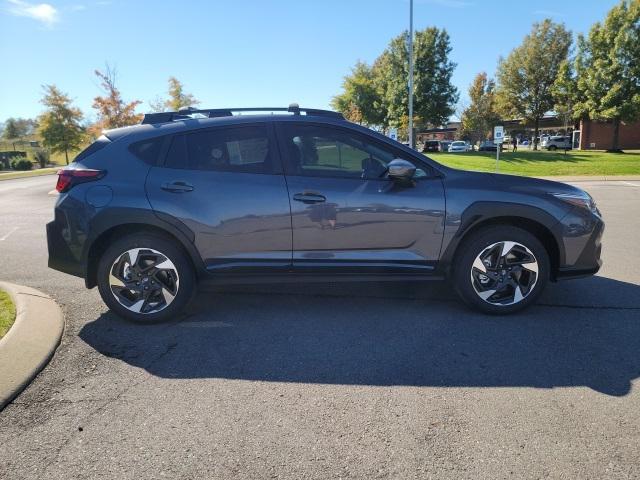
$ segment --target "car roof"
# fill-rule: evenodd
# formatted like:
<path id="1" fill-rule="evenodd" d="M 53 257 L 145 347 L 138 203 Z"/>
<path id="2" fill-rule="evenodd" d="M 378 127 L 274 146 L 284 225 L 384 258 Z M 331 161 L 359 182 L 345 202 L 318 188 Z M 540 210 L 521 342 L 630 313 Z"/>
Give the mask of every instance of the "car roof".
<path id="1" fill-rule="evenodd" d="M 344 119 L 322 116 L 306 115 L 268 114 L 253 114 L 251 115 L 240 115 L 206 118 L 187 118 L 154 124 L 141 124 L 113 129 L 104 131 L 103 134 L 113 141 L 130 136 L 135 136 L 137 140 L 161 135 L 172 134 L 193 130 L 218 126 L 239 125 L 251 123 L 280 121 L 315 122 L 339 125 L 359 126 Z"/>

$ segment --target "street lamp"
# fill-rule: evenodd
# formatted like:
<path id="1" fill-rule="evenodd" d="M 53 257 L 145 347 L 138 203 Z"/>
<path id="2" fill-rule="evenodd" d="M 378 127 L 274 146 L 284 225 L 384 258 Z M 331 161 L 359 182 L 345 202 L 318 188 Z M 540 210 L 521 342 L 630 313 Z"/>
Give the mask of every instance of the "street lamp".
<path id="1" fill-rule="evenodd" d="M 413 0 L 410 0 L 410 10 L 409 33 L 408 43 L 409 57 L 409 78 L 408 82 L 409 96 L 409 147 L 414 148 L 413 116 L 413 83 L 414 69 L 413 46 Z"/>

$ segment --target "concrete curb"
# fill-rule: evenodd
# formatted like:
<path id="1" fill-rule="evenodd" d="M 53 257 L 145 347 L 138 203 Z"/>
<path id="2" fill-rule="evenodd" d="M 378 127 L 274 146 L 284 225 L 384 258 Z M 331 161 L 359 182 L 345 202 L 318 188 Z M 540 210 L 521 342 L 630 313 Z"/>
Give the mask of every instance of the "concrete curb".
<path id="1" fill-rule="evenodd" d="M 612 175 L 608 176 L 598 175 L 594 175 L 592 176 L 545 176 L 535 177 L 542 179 L 563 182 L 582 182 L 605 181 L 640 181 L 640 176 L 636 175 Z"/>
<path id="2" fill-rule="evenodd" d="M 61 340 L 64 326 L 62 311 L 55 301 L 48 296 L 34 289 L 0 281 L 0 288 L 10 295 L 16 307 L 16 319 L 9 331 L 0 341 L 0 411 L 13 400 L 35 377 L 46 365 L 54 353 Z"/>

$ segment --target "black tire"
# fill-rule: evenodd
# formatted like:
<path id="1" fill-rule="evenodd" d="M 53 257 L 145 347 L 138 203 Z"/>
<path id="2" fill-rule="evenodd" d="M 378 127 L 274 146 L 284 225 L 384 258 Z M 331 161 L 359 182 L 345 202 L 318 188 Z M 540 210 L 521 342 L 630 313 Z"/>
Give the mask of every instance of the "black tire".
<path id="1" fill-rule="evenodd" d="M 465 239 L 457 250 L 453 265 L 451 280 L 457 293 L 467 304 L 475 309 L 487 314 L 502 315 L 517 312 L 529 306 L 537 300 L 548 282 L 550 274 L 550 264 L 549 255 L 546 249 L 536 237 L 527 231 L 515 227 L 498 225 L 487 227 L 472 233 L 470 237 Z M 533 285 L 521 301 L 511 304 L 501 304 L 491 303 L 491 297 L 486 300 L 482 299 L 476 291 L 472 277 L 472 268 L 477 257 L 492 245 L 506 241 L 515 242 L 527 248 L 536 257 L 538 274 L 533 279 Z M 504 269 L 498 271 L 498 277 L 501 271 L 504 276 Z M 506 273 L 508 279 L 511 274 Z M 528 272 L 524 275 L 533 275 Z"/>
<path id="2" fill-rule="evenodd" d="M 126 319 L 139 323 L 156 323 L 176 319 L 194 296 L 196 291 L 196 277 L 192 263 L 182 248 L 169 238 L 149 233 L 142 233 L 128 235 L 117 240 L 109 246 L 100 259 L 97 270 L 97 283 L 100 294 L 104 302 L 113 312 Z M 160 253 L 174 264 L 178 280 L 175 285 L 177 293 L 171 302 L 158 311 L 146 313 L 137 313 L 128 309 L 117 299 L 110 286 L 110 274 L 115 262 L 127 251 L 138 248 L 153 250 Z M 147 251 L 142 249 L 140 255 Z"/>
<path id="3" fill-rule="evenodd" d="M 548 149 L 549 151 L 553 151 L 557 150 L 557 146 L 553 145 L 549 146 Z"/>

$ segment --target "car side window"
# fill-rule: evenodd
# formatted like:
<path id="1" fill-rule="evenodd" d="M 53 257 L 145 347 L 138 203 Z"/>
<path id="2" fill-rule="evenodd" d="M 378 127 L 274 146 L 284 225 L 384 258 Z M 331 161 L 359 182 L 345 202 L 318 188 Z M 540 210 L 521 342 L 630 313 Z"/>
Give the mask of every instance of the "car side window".
<path id="1" fill-rule="evenodd" d="M 287 155 L 286 173 L 290 175 L 377 179 L 385 177 L 387 166 L 396 156 L 393 150 L 369 141 L 365 137 L 340 129 L 325 126 L 283 123 L 284 142 Z"/>
<path id="2" fill-rule="evenodd" d="M 243 127 L 207 129 L 191 133 L 176 135 L 173 139 L 166 158 L 165 167 L 194 170 L 208 170 L 247 173 L 273 173 L 273 161 L 270 149 L 270 142 L 266 126 L 241 126 Z"/>

